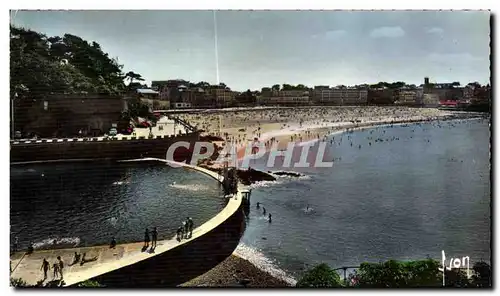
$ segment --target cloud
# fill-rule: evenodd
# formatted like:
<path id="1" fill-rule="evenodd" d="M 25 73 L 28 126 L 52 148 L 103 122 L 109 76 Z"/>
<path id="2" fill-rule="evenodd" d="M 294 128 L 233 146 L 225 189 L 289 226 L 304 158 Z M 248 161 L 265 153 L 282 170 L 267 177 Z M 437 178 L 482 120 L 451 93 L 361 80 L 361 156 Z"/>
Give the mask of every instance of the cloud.
<path id="1" fill-rule="evenodd" d="M 332 30 L 334 31 L 329 31 L 325 33 L 325 37 L 327 37 L 329 39 L 336 39 L 341 37 L 347 34 L 348 33 L 344 30 Z"/>
<path id="2" fill-rule="evenodd" d="M 317 34 L 310 36 L 314 39 L 320 38 L 331 39 L 337 39 L 342 37 L 346 35 L 348 33 L 344 30 L 331 30 L 333 31 L 329 31 L 319 34 Z"/>
<path id="3" fill-rule="evenodd" d="M 405 31 L 400 27 L 399 26 L 395 27 L 383 27 L 377 28 L 371 31 L 370 36 L 370 37 L 375 38 L 397 38 L 401 37 L 405 35 Z"/>
<path id="4" fill-rule="evenodd" d="M 478 62 L 483 60 L 484 59 L 470 54 L 471 53 L 432 53 L 428 54 L 427 59 L 433 62 L 442 63 L 451 63 L 449 64 L 458 63 L 465 63 Z"/>
<path id="5" fill-rule="evenodd" d="M 429 28 L 431 29 L 427 30 L 427 33 L 432 34 L 441 34 L 445 31 L 441 28 L 437 27 L 432 27 L 434 28 Z"/>

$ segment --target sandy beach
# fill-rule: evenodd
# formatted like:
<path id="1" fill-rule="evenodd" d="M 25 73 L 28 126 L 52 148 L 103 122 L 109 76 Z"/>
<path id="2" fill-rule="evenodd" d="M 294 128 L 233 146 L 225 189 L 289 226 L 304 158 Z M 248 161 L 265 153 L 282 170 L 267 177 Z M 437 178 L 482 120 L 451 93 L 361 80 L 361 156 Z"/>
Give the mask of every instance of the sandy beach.
<path id="1" fill-rule="evenodd" d="M 289 142 L 301 143 L 316 140 L 321 140 L 332 133 L 345 131 L 347 129 L 355 129 L 383 124 L 440 120 L 454 118 L 466 118 L 475 115 L 469 113 L 448 111 L 431 108 L 383 107 L 305 107 L 297 108 L 258 109 L 241 111 L 241 110 L 192 114 L 183 114 L 178 116 L 194 126 L 205 131 L 205 133 L 222 137 L 230 144 L 237 147 L 238 161 L 250 154 L 252 143 L 260 142 L 265 145 L 267 151 L 274 147 L 285 150 Z"/>

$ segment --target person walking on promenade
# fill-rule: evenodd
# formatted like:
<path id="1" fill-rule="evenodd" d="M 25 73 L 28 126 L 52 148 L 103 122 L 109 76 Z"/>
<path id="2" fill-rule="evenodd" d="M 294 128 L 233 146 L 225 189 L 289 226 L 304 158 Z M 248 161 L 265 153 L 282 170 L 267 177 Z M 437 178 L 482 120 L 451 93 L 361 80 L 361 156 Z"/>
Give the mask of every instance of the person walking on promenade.
<path id="1" fill-rule="evenodd" d="M 189 217 L 187 223 L 188 224 L 189 236 L 191 239 L 193 230 L 194 225 L 193 221 L 191 217 Z"/>
<path id="2" fill-rule="evenodd" d="M 149 235 L 149 231 L 148 228 L 146 228 L 144 236 L 144 241 L 146 249 L 149 245 L 150 239 Z"/>
<path id="3" fill-rule="evenodd" d="M 54 262 L 56 263 L 53 263 L 53 280 L 57 280 L 56 279 L 59 274 L 59 266 L 58 262 Z"/>
<path id="4" fill-rule="evenodd" d="M 186 219 L 183 223 L 183 232 L 184 236 L 182 237 L 187 238 L 188 232 L 188 219 L 190 218 L 186 218 Z"/>
<path id="5" fill-rule="evenodd" d="M 113 249 L 116 247 L 116 242 L 115 237 L 112 237 L 111 243 L 110 244 L 110 248 Z"/>
<path id="6" fill-rule="evenodd" d="M 157 240 L 158 234 L 157 229 L 155 226 L 152 232 L 152 248 L 156 248 L 157 244 Z"/>
<path id="7" fill-rule="evenodd" d="M 63 275 L 64 263 L 60 256 L 58 256 L 57 259 L 58 259 L 59 271 L 61 280 L 63 280 Z"/>
<path id="8" fill-rule="evenodd" d="M 18 237 L 16 236 L 14 240 L 13 247 L 13 253 L 17 252 L 18 250 Z"/>
<path id="9" fill-rule="evenodd" d="M 177 240 L 180 242 L 182 240 L 183 234 L 183 226 L 180 226 L 177 230 Z"/>
<path id="10" fill-rule="evenodd" d="M 50 271 L 50 265 L 48 261 L 44 258 L 42 263 L 41 270 L 45 271 L 44 272 L 44 280 L 43 278 L 44 282 L 47 278 L 47 273 L 49 269 Z"/>

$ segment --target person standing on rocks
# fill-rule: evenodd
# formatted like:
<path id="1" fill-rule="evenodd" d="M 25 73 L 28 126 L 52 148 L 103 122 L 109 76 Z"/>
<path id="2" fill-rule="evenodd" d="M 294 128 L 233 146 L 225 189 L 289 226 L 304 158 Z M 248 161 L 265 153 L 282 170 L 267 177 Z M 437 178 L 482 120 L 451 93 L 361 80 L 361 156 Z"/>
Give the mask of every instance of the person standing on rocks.
<path id="1" fill-rule="evenodd" d="M 41 270 L 43 269 L 44 273 L 44 280 L 43 278 L 44 282 L 47 278 L 47 273 L 49 269 L 50 271 L 50 265 L 48 261 L 44 258 L 42 263 Z"/>

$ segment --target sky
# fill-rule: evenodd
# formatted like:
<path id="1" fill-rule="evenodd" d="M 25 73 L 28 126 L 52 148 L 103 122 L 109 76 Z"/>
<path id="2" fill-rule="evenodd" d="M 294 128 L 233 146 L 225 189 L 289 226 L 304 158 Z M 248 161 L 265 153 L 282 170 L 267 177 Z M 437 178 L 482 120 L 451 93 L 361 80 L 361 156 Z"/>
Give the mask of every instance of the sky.
<path id="1" fill-rule="evenodd" d="M 142 75 L 149 83 L 153 80 L 184 79 L 194 82 L 205 81 L 213 84 L 223 82 L 236 91 L 255 90 L 275 84 L 340 85 L 401 81 L 418 85 L 422 84 L 427 75 L 431 82 L 449 82 L 458 81 L 463 85 L 476 80 L 484 85 L 490 81 L 490 23 L 490 12 L 484 11 L 238 11 L 209 11 L 175 11 L 171 10 L 127 11 L 89 11 L 22 11 L 12 12 L 11 23 L 53 36 L 68 33 L 79 36 L 88 41 L 95 41 L 112 57 L 118 57 L 119 63 L 124 65 L 124 72 L 133 71 Z"/>

